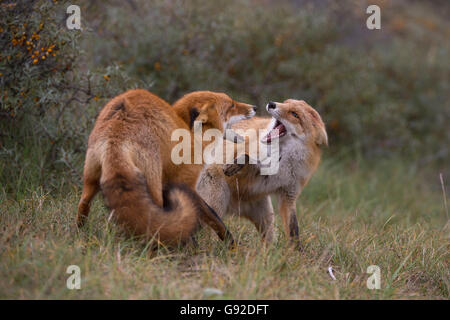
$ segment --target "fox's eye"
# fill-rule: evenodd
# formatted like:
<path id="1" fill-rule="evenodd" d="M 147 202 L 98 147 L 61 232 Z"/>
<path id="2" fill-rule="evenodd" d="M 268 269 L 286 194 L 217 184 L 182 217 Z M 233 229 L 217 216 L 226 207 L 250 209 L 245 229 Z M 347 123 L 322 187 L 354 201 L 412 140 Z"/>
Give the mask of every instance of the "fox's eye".
<path id="1" fill-rule="evenodd" d="M 295 112 L 291 112 L 291 113 L 295 118 L 299 119 L 299 117 L 297 113 Z"/>

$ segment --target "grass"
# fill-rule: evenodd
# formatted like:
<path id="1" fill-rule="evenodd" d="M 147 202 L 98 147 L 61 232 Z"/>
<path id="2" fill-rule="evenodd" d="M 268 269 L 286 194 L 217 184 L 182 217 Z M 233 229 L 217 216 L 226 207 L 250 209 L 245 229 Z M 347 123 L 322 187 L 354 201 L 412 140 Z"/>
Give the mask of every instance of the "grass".
<path id="1" fill-rule="evenodd" d="M 245 220 L 227 218 L 226 222 L 240 243 L 236 251 L 228 251 L 209 230 L 201 230 L 198 235 L 199 248 L 188 247 L 173 251 L 161 250 L 152 254 L 142 242 L 126 238 L 119 233 L 117 227 L 107 221 L 108 215 L 100 196 L 93 204 L 88 224 L 81 230 L 77 230 L 74 224 L 76 208 L 81 191 L 77 184 L 65 193 L 48 193 L 37 187 L 16 197 L 0 191 L 0 298 L 39 299 L 195 299 L 210 298 L 243 299 L 449 299 L 449 233 L 438 172 L 428 175 L 412 164 L 398 160 L 387 160 L 369 163 L 359 160 L 330 158 L 326 158 L 298 201 L 301 238 L 305 249 L 301 252 L 289 247 L 281 231 L 280 219 L 277 214 L 277 236 L 274 244 L 267 248 L 262 245 L 254 227 Z M 66 270 L 69 265 L 78 265 L 81 269 L 82 284 L 80 290 L 66 289 Z M 369 290 L 366 286 L 369 265 L 378 265 L 381 270 L 381 290 Z M 218 288 L 224 293 L 220 296 L 206 296 L 204 288 Z M 337 280 L 333 281 L 327 271 L 331 265 Z"/>

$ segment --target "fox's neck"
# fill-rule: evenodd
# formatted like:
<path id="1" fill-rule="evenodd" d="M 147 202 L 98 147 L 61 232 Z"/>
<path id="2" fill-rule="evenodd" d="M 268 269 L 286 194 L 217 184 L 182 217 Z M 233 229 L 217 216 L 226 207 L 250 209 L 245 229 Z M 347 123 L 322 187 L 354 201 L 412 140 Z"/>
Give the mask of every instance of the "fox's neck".
<path id="1" fill-rule="evenodd" d="M 209 124 L 202 124 L 202 129 L 195 128 L 191 129 L 191 155 L 192 163 L 199 164 L 200 154 L 196 154 L 201 150 L 201 164 L 203 164 L 203 153 L 206 147 L 211 144 L 217 144 L 221 142 L 216 140 L 218 139 L 222 140 L 224 132 L 223 127 L 223 123 L 213 125 Z M 215 130 L 217 135 L 212 135 L 205 139 L 205 132 L 210 129 Z"/>
<path id="2" fill-rule="evenodd" d="M 293 175 L 295 175 L 299 178 L 305 174 L 305 168 L 308 162 L 309 152 L 310 152 L 302 139 L 298 137 L 290 137 L 285 137 L 279 147 L 279 152 L 280 170 L 283 170 L 283 168 L 289 168 Z"/>

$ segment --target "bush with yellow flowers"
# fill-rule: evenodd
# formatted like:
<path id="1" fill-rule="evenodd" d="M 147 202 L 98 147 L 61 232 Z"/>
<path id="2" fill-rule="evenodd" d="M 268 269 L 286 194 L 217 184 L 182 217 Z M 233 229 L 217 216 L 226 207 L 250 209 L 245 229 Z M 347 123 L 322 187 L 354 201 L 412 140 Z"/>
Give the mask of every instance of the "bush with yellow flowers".
<path id="1" fill-rule="evenodd" d="M 81 30 L 68 30 L 66 26 L 66 7 L 70 4 L 66 1 L 34 0 L 20 0 L 18 1 L 1 1 L 0 6 L 0 75 L 0 161 L 9 165 L 0 167 L 0 175 L 3 179 L 22 181 L 27 185 L 32 182 L 49 186 L 54 182 L 59 185 L 62 176 L 66 175 L 69 181 L 80 181 L 80 168 L 89 132 L 97 112 L 105 98 L 111 97 L 130 86 L 118 83 L 123 79 L 118 68 L 114 66 L 94 72 L 83 68 L 83 51 L 80 45 Z M 28 177 L 20 180 L 21 175 Z M 3 184 L 12 188 L 10 184 Z"/>
<path id="2" fill-rule="evenodd" d="M 0 57 L 0 76 L 1 95 L 0 110 L 2 117 L 22 118 L 25 113 L 45 113 L 47 98 L 44 92 L 47 88 L 51 88 L 53 84 L 61 82 L 67 72 L 71 70 L 71 66 L 75 56 L 69 53 L 66 47 L 74 41 L 75 34 L 61 32 L 61 26 L 56 23 L 55 16 L 57 8 L 53 1 L 15 1 L 13 2 L 1 2 L 0 9 L 2 18 L 0 22 L 0 39 L 2 50 Z M 35 10 L 39 6 L 40 10 Z"/>
<path id="3" fill-rule="evenodd" d="M 68 30 L 66 25 L 68 1 L 36 0 L 0 1 L 0 177 L 11 177 L 19 184 L 14 190 L 23 188 L 29 181 L 56 188 L 65 181 L 79 181 L 89 132 L 100 108 L 114 95 L 135 87 L 148 89 L 171 103 L 190 90 L 209 90 L 226 92 L 234 98 L 260 105 L 260 114 L 264 114 L 263 107 L 269 100 L 282 101 L 287 98 L 304 99 L 318 110 L 326 123 L 332 152 L 356 148 L 359 155 L 369 158 L 402 155 L 419 163 L 450 163 L 449 103 L 450 45 L 448 41 L 448 21 L 438 12 L 439 5 L 403 1 L 379 2 L 382 7 L 382 30 L 368 30 L 365 25 L 367 2 L 350 0 L 333 1 L 261 0 L 152 0 L 106 1 L 80 0 L 82 30 Z"/>

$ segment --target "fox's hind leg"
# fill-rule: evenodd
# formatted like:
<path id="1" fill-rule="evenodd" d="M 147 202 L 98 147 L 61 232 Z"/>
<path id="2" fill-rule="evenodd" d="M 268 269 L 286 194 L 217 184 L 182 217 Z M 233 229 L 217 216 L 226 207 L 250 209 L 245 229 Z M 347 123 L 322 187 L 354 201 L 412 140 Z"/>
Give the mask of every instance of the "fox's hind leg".
<path id="1" fill-rule="evenodd" d="M 202 210 L 203 214 L 201 218 L 202 222 L 208 224 L 219 236 L 222 240 L 229 239 L 232 246 L 233 242 L 231 234 L 223 223 L 221 219 L 227 211 L 230 198 L 230 191 L 222 172 L 221 166 L 212 165 L 204 167 L 197 181 L 196 190 L 197 191 L 208 210 Z"/>
<path id="2" fill-rule="evenodd" d="M 101 168 L 100 163 L 92 154 L 89 149 L 86 155 L 86 159 L 84 169 L 83 180 L 83 189 L 81 198 L 78 206 L 77 223 L 78 227 L 83 226 L 89 214 L 90 209 L 90 205 L 93 198 L 98 192 L 100 187 L 99 182 L 101 172 Z"/>
<path id="3" fill-rule="evenodd" d="M 296 197 L 289 195 L 287 192 L 280 195 L 280 212 L 285 233 L 287 237 L 291 239 L 291 241 L 299 247 L 300 247 L 299 242 L 299 227 L 296 212 Z"/>
<path id="4" fill-rule="evenodd" d="M 196 190 L 201 197 L 208 205 L 212 207 L 219 217 L 223 218 L 228 209 L 228 205 L 230 201 L 230 191 L 227 183 L 223 174 L 221 166 L 217 165 L 212 165 L 204 167 L 197 181 Z"/>
<path id="5" fill-rule="evenodd" d="M 264 198 L 250 203 L 248 210 L 243 211 L 242 215 L 249 219 L 255 226 L 260 233 L 265 243 L 269 244 L 273 241 L 274 233 L 274 212 L 270 196 Z"/>

